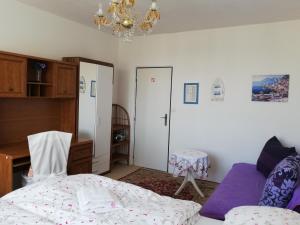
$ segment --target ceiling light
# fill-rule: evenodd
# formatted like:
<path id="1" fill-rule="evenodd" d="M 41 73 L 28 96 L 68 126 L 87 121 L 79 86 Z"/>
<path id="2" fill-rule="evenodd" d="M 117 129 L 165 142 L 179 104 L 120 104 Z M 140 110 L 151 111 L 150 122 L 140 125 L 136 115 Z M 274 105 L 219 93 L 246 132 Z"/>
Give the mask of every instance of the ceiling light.
<path id="1" fill-rule="evenodd" d="M 160 19 L 160 13 L 158 9 L 157 0 L 152 0 L 150 7 L 143 18 L 138 17 L 135 8 L 136 0 L 111 0 L 108 7 L 106 11 L 108 13 L 104 13 L 103 9 L 102 4 L 99 4 L 99 8 L 94 18 L 95 23 L 100 30 L 103 27 L 111 27 L 113 35 L 124 38 L 124 40 L 129 41 L 131 40 L 135 33 L 137 25 L 138 25 L 140 32 L 147 34 L 152 32 L 153 26 L 157 24 Z"/>

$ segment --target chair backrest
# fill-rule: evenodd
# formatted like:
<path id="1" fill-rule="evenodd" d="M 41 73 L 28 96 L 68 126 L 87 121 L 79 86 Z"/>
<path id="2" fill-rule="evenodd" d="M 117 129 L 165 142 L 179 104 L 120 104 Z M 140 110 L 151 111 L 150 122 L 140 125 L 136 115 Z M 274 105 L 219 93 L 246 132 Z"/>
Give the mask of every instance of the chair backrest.
<path id="1" fill-rule="evenodd" d="M 40 180 L 47 177 L 51 175 L 63 175 L 67 173 L 67 165 L 72 136 L 72 134 L 63 132 L 55 131 L 49 131 L 28 136 L 28 140 L 31 159 L 31 164 L 33 172 L 33 180 Z"/>

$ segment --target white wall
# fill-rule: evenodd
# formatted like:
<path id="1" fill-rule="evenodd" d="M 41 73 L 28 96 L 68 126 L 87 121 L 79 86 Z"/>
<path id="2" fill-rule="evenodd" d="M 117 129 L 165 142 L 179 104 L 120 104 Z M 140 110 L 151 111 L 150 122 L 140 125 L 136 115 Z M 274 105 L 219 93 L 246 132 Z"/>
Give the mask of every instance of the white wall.
<path id="1" fill-rule="evenodd" d="M 130 44 L 120 41 L 119 48 L 119 74 L 118 81 L 119 103 L 128 109 L 133 120 L 134 112 L 135 72 L 136 66 L 174 66 L 171 132 L 171 151 L 178 148 L 199 148 L 208 152 L 212 160 L 209 179 L 220 181 L 235 162 L 244 162 L 255 163 L 260 152 L 266 140 L 276 134 L 285 144 L 294 145 L 300 150 L 300 116 L 299 111 L 300 87 L 300 21 L 286 22 L 227 28 L 143 37 L 138 37 Z M 252 75 L 286 73 L 290 74 L 290 97 L 288 103 L 263 103 L 251 102 L 251 87 Z M 196 106 L 183 105 L 183 83 L 187 81 L 198 81 L 200 85 L 200 104 Z M 211 85 L 218 76 L 224 80 L 226 90 L 224 102 L 210 102 L 210 96 Z"/>
<path id="2" fill-rule="evenodd" d="M 297 102 L 300 97 L 300 68 L 299 64 L 300 54 L 300 21 L 295 21 L 238 27 L 142 37 L 138 37 L 132 44 L 119 42 L 109 34 L 100 33 L 96 30 L 23 4 L 13 0 L 0 0 L 0 50 L 32 55 L 56 59 L 60 59 L 64 56 L 80 56 L 114 63 L 117 67 L 117 81 L 115 85 L 115 102 L 117 101 L 128 109 L 132 119 L 134 114 L 135 66 L 162 66 L 169 65 L 174 66 L 174 80 L 172 105 L 171 150 L 182 147 L 187 147 L 203 149 L 209 153 L 213 162 L 209 178 L 213 180 L 221 180 L 234 162 L 242 161 L 254 163 L 266 139 L 273 135 L 278 135 L 286 144 L 294 145 L 300 149 L 300 141 L 298 137 L 300 129 L 300 123 Z M 267 74 L 270 73 L 291 73 L 290 98 L 288 103 L 257 103 L 251 102 L 251 75 L 256 74 Z M 200 81 L 200 104 L 196 106 L 182 105 L 183 85 L 184 81 Z M 226 94 L 224 102 L 218 103 L 210 102 L 210 89 L 213 82 L 218 76 L 225 81 Z"/>
<path id="3" fill-rule="evenodd" d="M 0 0 L 0 50 L 55 59 L 60 59 L 65 56 L 79 56 L 109 62 L 116 64 L 117 60 L 118 42 L 112 35 L 103 33 L 75 22 L 65 19 L 18 2 L 14 0 Z"/>

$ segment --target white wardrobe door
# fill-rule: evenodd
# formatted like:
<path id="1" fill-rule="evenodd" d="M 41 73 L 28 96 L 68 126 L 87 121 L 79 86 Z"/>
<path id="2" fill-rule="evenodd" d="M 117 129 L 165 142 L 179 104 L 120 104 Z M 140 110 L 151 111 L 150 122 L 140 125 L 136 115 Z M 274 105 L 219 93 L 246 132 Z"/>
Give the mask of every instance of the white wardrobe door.
<path id="1" fill-rule="evenodd" d="M 82 81 L 85 82 L 85 86 L 86 88 L 81 92 L 79 92 L 79 136 L 85 138 L 93 139 L 94 141 L 95 129 L 96 100 L 95 98 L 90 96 L 91 90 L 91 82 L 96 80 L 97 79 L 98 67 L 96 64 L 93 64 L 82 62 L 80 64 L 80 77 L 83 78 Z"/>
<path id="2" fill-rule="evenodd" d="M 110 154 L 111 132 L 111 120 L 112 112 L 113 78 L 113 67 L 98 66 L 97 84 L 96 105 L 96 121 L 95 144 L 95 156 L 93 168 L 93 172 L 99 174 L 103 173 L 108 171 L 110 167 Z"/>

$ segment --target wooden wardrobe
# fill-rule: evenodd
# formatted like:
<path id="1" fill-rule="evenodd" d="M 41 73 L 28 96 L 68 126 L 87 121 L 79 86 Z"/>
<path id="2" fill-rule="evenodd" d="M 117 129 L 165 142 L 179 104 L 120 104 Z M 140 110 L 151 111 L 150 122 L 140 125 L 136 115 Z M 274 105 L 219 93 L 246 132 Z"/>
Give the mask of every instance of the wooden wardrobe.
<path id="1" fill-rule="evenodd" d="M 78 71 L 80 79 L 81 89 L 79 92 L 79 96 L 78 131 L 80 136 L 94 140 L 92 172 L 95 174 L 101 174 L 106 173 L 110 170 L 111 152 L 110 154 L 111 142 L 112 100 L 113 96 L 113 88 L 114 68 L 113 64 L 89 59 L 78 57 L 69 57 L 63 59 L 66 61 L 77 63 L 79 69 Z"/>
<path id="2" fill-rule="evenodd" d="M 78 66 L 73 63 L 17 54 L 5 52 L 0 52 L 0 196 L 1 196 L 21 186 L 17 177 L 20 172 L 29 168 L 30 164 L 30 158 L 27 140 L 27 136 L 33 134 L 46 131 L 55 130 L 72 133 L 73 137 L 68 164 L 68 174 L 88 173 L 92 173 L 92 141 L 88 139 L 79 139 L 77 130 L 78 124 Z M 46 69 L 41 75 L 40 79 L 37 80 L 37 75 L 36 66 L 38 62 L 46 65 Z"/>

